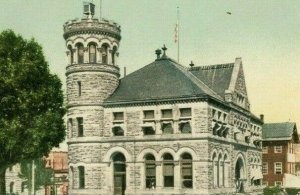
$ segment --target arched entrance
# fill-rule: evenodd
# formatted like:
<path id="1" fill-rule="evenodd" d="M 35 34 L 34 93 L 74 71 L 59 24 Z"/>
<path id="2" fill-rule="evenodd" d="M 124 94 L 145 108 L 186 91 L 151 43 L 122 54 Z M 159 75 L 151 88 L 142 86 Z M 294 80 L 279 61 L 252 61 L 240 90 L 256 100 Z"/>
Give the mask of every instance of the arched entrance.
<path id="1" fill-rule="evenodd" d="M 235 177 L 236 191 L 239 192 L 244 192 L 244 185 L 246 178 L 245 180 L 244 166 L 244 162 L 242 158 L 240 157 L 239 157 L 236 162 L 235 169 Z"/>
<path id="2" fill-rule="evenodd" d="M 114 182 L 114 195 L 123 195 L 125 194 L 126 186 L 126 160 L 123 154 L 121 153 L 116 153 L 112 158 L 113 162 L 113 166 Z"/>

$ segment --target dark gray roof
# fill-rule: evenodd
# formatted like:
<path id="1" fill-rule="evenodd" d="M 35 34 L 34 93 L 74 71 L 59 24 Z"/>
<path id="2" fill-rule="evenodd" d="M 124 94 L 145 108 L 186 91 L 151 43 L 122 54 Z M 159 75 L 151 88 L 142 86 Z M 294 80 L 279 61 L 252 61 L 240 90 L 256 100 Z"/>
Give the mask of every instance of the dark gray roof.
<path id="1" fill-rule="evenodd" d="M 180 65 L 174 61 L 166 57 L 163 57 L 150 64 L 132 73 L 121 79 L 118 87 L 114 93 L 107 99 L 105 101 L 106 104 L 112 103 L 131 102 L 138 101 L 157 100 L 170 99 L 209 96 L 221 100 L 223 99 L 207 86 L 199 79 L 195 76 L 186 68 Z"/>
<path id="2" fill-rule="evenodd" d="M 193 74 L 202 81 L 209 87 L 222 97 L 224 97 L 224 93 L 229 87 L 231 80 L 233 70 L 234 66 L 234 63 L 230 63 L 228 64 L 212 65 L 208 66 L 204 66 L 194 67 L 190 68 L 191 73 Z"/>
<path id="3" fill-rule="evenodd" d="M 292 122 L 284 122 L 282 123 L 267 123 L 262 126 L 262 136 L 263 140 L 288 140 L 292 139 L 294 133 L 296 134 L 295 136 L 297 137 L 296 140 L 300 139 L 298 137 L 296 126 L 296 123 Z"/>

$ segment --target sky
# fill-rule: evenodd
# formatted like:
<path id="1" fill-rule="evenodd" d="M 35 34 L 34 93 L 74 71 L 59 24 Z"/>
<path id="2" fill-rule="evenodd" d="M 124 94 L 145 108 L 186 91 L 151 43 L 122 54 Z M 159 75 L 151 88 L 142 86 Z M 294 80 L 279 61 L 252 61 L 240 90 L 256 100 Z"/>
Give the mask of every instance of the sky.
<path id="1" fill-rule="evenodd" d="M 257 116 L 265 114 L 265 122 L 297 122 L 300 133 L 300 103 L 299 99 L 300 91 L 300 11 L 300 1 L 272 0 L 222 0 L 114 0 L 102 0 L 102 17 L 116 22 L 121 25 L 121 44 L 119 49 L 120 55 L 118 62 L 121 69 L 126 66 L 128 74 L 150 63 L 155 60 L 155 50 L 165 44 L 168 49 L 166 54 L 173 59 L 177 59 L 177 46 L 174 42 L 174 30 L 177 19 L 177 6 L 180 11 L 180 64 L 187 66 L 192 60 L 196 66 L 218 64 L 234 62 L 236 57 L 242 58 L 251 110 Z M 70 19 L 83 18 L 83 0 L 0 0 L 0 31 L 11 29 L 28 39 L 33 37 L 42 45 L 46 58 L 49 63 L 51 72 L 57 74 L 65 84 L 65 68 L 67 63 L 65 42 L 63 38 L 63 24 Z M 100 0 L 93 0 L 97 7 L 95 17 L 99 17 L 99 8 Z M 226 13 L 231 11 L 231 15 Z"/>

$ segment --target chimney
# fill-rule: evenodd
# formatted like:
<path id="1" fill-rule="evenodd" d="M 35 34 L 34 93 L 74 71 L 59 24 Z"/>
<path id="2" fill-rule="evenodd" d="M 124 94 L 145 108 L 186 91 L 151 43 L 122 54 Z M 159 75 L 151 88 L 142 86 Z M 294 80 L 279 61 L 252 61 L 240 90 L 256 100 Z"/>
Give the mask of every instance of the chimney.
<path id="1" fill-rule="evenodd" d="M 264 115 L 262 114 L 260 114 L 260 119 L 263 123 L 264 121 Z"/>
<path id="2" fill-rule="evenodd" d="M 161 54 L 161 50 L 160 49 L 156 49 L 158 50 L 155 50 L 155 54 L 157 55 L 157 59 L 159 59 Z"/>
<path id="3" fill-rule="evenodd" d="M 190 64 L 189 64 L 191 68 L 195 65 L 194 64 L 192 60 Z"/>

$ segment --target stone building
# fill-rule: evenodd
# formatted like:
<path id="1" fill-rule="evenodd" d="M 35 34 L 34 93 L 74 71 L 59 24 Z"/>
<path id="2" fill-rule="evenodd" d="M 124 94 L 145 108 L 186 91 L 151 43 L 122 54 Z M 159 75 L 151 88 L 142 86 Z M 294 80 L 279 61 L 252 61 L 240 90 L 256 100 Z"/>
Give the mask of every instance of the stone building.
<path id="1" fill-rule="evenodd" d="M 261 130 L 262 120 L 251 113 L 248 99 L 241 58 L 237 58 L 233 63 L 208 66 L 190 67 L 185 67 L 168 57 L 166 47 L 156 51 L 157 58 L 151 63 L 121 79 L 117 58 L 119 54 L 118 50 L 121 38 L 119 24 L 106 20 L 93 18 L 94 4 L 85 4 L 84 9 L 85 18 L 69 21 L 64 24 L 64 37 L 66 41 L 68 64 L 66 68 L 67 86 L 67 104 L 69 171 L 69 193 L 73 195 L 80 194 L 121 194 L 131 195 L 152 194 L 232 194 L 238 192 L 244 192 L 255 194 L 262 194 L 261 179 Z"/>

